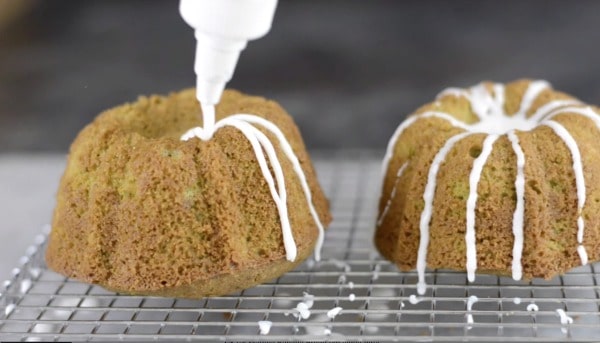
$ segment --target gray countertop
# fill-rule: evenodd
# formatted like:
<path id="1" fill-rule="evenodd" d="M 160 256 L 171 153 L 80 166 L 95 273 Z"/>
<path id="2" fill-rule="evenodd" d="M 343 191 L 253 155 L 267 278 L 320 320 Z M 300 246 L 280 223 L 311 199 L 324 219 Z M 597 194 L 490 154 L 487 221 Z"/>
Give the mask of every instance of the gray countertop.
<path id="1" fill-rule="evenodd" d="M 10 278 L 11 269 L 17 266 L 19 258 L 24 255 L 28 246 L 33 244 L 35 236 L 41 232 L 43 226 L 50 222 L 52 212 L 55 202 L 54 198 L 65 163 L 65 155 L 61 154 L 0 154 L 0 215 L 2 219 L 0 226 L 0 281 Z"/>

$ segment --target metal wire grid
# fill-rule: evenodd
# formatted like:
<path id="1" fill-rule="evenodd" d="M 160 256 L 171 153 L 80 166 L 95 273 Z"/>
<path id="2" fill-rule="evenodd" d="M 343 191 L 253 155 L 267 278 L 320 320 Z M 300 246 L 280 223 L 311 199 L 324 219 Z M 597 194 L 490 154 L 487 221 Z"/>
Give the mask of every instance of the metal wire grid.
<path id="1" fill-rule="evenodd" d="M 464 273 L 438 270 L 426 273 L 429 286 L 426 296 L 416 298 L 416 276 L 414 272 L 402 273 L 378 255 L 371 244 L 380 179 L 379 156 L 363 151 L 342 153 L 316 154 L 315 161 L 322 184 L 330 198 L 335 219 L 327 232 L 322 262 L 307 261 L 295 270 L 271 282 L 228 296 L 194 300 L 116 295 L 99 287 L 70 280 L 48 270 L 43 260 L 46 235 L 41 233 L 13 273 L 13 279 L 4 283 L 0 297 L 0 338 L 4 340 L 55 340 L 148 340 L 152 339 L 217 341 L 329 340 L 380 341 L 426 340 L 435 341 L 504 341 L 509 337 L 515 340 L 546 341 L 582 341 L 600 338 L 600 281 L 599 266 L 589 265 L 549 281 L 538 280 L 528 283 L 487 275 L 478 275 L 475 283 L 468 284 Z M 296 305 L 305 299 L 305 293 L 315 296 L 309 319 L 298 319 Z M 268 335 L 260 335 L 258 323 L 263 319 L 273 323 Z M 573 323 L 562 325 L 556 309 L 562 309 L 573 318 Z M 328 311 L 336 306 L 343 307 L 341 313 L 332 319 L 327 316 Z M 480 299 L 467 312 L 467 300 L 472 294 Z M 535 303 L 539 311 L 527 311 L 527 305 Z"/>

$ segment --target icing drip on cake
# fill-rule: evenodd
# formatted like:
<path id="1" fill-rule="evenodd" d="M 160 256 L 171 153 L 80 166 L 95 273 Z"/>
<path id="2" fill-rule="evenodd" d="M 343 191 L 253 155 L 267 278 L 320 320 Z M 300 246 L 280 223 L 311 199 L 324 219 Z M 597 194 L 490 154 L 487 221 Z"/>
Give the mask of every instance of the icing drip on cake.
<path id="1" fill-rule="evenodd" d="M 420 240 L 416 266 L 418 273 L 418 277 L 417 290 L 420 295 L 424 294 L 426 289 L 425 277 L 426 259 L 427 249 L 429 241 L 429 225 L 433 212 L 433 200 L 435 193 L 437 174 L 441 165 L 444 161 L 446 156 L 457 142 L 466 137 L 474 133 L 464 132 L 451 137 L 439 151 L 435 157 L 429 170 L 427 182 L 423 196 L 425 206 L 420 218 Z"/>
<path id="2" fill-rule="evenodd" d="M 512 129 L 507 135 L 517 158 L 517 174 L 515 179 L 516 201 L 516 207 L 513 216 L 513 227 L 512 229 L 514 238 L 512 268 L 512 277 L 516 280 L 521 280 L 522 276 L 522 268 L 521 261 L 524 237 L 523 231 L 524 221 L 524 211 L 525 177 L 524 173 L 525 161 L 525 156 L 523 151 L 520 146 L 518 137 Z"/>
<path id="3" fill-rule="evenodd" d="M 474 281 L 477 265 L 475 211 L 477 203 L 477 190 L 481 174 L 488 158 L 492 154 L 494 142 L 505 134 L 511 145 L 517 160 L 515 183 L 516 199 L 512 229 L 514 240 L 512 252 L 512 277 L 516 280 L 522 279 L 522 266 L 521 262 L 524 236 L 523 232 L 525 208 L 525 167 L 527 160 L 524 152 L 521 147 L 517 131 L 530 131 L 542 125 L 549 127 L 570 151 L 576 184 L 578 217 L 577 222 L 577 251 L 584 266 L 588 261 L 587 254 L 583 243 L 585 223 L 582 214 L 586 199 L 586 190 L 581 155 L 576 141 L 563 125 L 551 119 L 559 114 L 578 115 L 591 119 L 600 131 L 600 116 L 590 107 L 583 107 L 578 100 L 553 100 L 541 106 L 532 114 L 528 115 L 535 101 L 543 91 L 551 87 L 547 81 L 532 81 L 523 95 L 517 112 L 510 116 L 505 113 L 505 90 L 503 84 L 493 84 L 491 93 L 483 83 L 468 89 L 449 88 L 439 93 L 437 100 L 447 96 L 462 97 L 468 100 L 471 108 L 478 121 L 470 124 L 461 121 L 447 113 L 431 111 L 409 117 L 395 131 L 388 145 L 383 164 L 383 174 L 388 171 L 397 141 L 404 131 L 418 120 L 434 117 L 443 120 L 464 131 L 449 138 L 435 155 L 428 172 L 427 181 L 423 195 L 424 205 L 419 222 L 420 238 L 416 266 L 418 277 L 417 289 L 419 294 L 424 294 L 426 288 L 425 275 L 427 252 L 429 241 L 429 227 L 433 213 L 433 202 L 436 190 L 437 174 L 446 157 L 458 142 L 471 135 L 481 133 L 486 134 L 481 152 L 474 161 L 469 177 L 469 194 L 466 205 L 466 268 L 469 281 Z M 396 179 L 391 193 L 377 225 L 380 226 L 389 211 L 399 180 L 410 161 L 405 161 L 396 173 Z"/>
<path id="4" fill-rule="evenodd" d="M 392 201 L 394 198 L 396 193 L 399 180 L 407 166 L 408 166 L 408 162 L 405 162 L 399 169 L 396 175 L 396 178 L 392 191 L 385 207 L 377 222 L 377 226 L 380 226 L 387 214 L 391 205 Z"/>
<path id="5" fill-rule="evenodd" d="M 297 255 L 297 248 L 290 225 L 287 202 L 287 193 L 285 183 L 285 177 L 278 157 L 272 142 L 257 126 L 264 128 L 276 137 L 283 152 L 290 161 L 299 180 L 307 201 L 309 210 L 318 228 L 319 233 L 315 247 L 315 260 L 319 261 L 324 238 L 324 229 L 312 201 L 312 195 L 299 161 L 281 130 L 273 123 L 256 115 L 248 114 L 234 114 L 215 122 L 215 107 L 202 105 L 204 127 L 196 127 L 189 130 L 181 136 L 181 140 L 186 141 L 195 137 L 205 141 L 210 140 L 216 131 L 227 126 L 233 127 L 239 130 L 251 144 L 261 171 L 270 191 L 277 208 L 280 219 L 284 245 L 287 260 L 294 261 Z M 272 167 L 273 175 L 268 167 Z"/>
<path id="6" fill-rule="evenodd" d="M 466 234 L 465 238 L 467 247 L 466 254 L 467 259 L 466 266 L 469 282 L 473 282 L 475 278 L 475 272 L 477 268 L 476 253 L 475 220 L 475 213 L 477 198 L 478 198 L 477 189 L 484 165 L 492 151 L 494 142 L 500 137 L 496 134 L 492 134 L 487 136 L 484 141 L 482 151 L 478 157 L 474 160 L 469 179 L 469 194 L 467 202 L 466 225 Z"/>

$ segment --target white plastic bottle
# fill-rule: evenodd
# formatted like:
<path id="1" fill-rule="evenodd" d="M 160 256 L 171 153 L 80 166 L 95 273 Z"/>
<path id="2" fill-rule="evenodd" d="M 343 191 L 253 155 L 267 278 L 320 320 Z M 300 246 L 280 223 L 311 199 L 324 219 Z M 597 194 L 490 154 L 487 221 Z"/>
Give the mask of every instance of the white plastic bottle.
<path id="1" fill-rule="evenodd" d="M 247 41 L 262 37 L 269 31 L 277 4 L 277 0 L 180 0 L 180 13 L 184 20 L 194 29 L 197 42 L 195 65 L 195 70 L 197 77 L 197 98 L 204 105 L 214 105 L 218 103 L 227 82 L 231 79 L 241 51 L 246 47 Z"/>

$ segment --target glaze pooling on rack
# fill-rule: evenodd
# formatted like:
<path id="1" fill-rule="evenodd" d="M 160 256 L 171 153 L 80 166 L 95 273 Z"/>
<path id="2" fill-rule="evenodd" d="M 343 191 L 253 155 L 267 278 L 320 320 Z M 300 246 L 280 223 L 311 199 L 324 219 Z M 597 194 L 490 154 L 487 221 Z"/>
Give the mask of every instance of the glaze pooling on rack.
<path id="1" fill-rule="evenodd" d="M 473 317 L 471 313 L 473 305 L 479 301 L 479 299 L 477 296 L 473 295 L 471 295 L 467 300 L 467 313 L 468 311 L 467 318 L 467 323 L 469 324 L 473 324 Z"/>
<path id="2" fill-rule="evenodd" d="M 560 114 L 579 115 L 593 120 L 596 126 L 600 131 L 600 116 L 590 107 L 584 107 L 578 100 L 554 100 L 540 106 L 535 112 L 528 116 L 534 103 L 540 94 L 551 87 L 547 81 L 531 81 L 523 94 L 518 110 L 510 117 L 505 111 L 505 89 L 503 84 L 493 84 L 491 93 L 486 85 L 482 83 L 468 89 L 449 88 L 441 92 L 436 99 L 440 99 L 447 96 L 462 97 L 466 99 L 478 120 L 471 124 L 458 120 L 449 113 L 430 111 L 409 117 L 397 128 L 389 142 L 382 166 L 383 175 L 387 174 L 396 144 L 402 133 L 418 120 L 434 117 L 444 120 L 453 126 L 464 131 L 450 137 L 436 154 L 429 169 L 423 197 L 424 205 L 419 222 L 420 238 L 416 266 L 418 277 L 417 289 L 420 295 L 425 292 L 426 286 L 424 278 L 429 240 L 429 227 L 433 213 L 433 201 L 435 194 L 438 171 L 446 156 L 459 141 L 473 134 L 481 133 L 486 134 L 480 155 L 474 160 L 469 177 L 469 196 L 466 203 L 466 232 L 465 236 L 466 250 L 466 268 L 469 281 L 474 281 L 477 265 L 475 211 L 477 204 L 477 190 L 482 171 L 497 139 L 505 135 L 509 141 L 517 160 L 517 171 L 515 179 L 516 204 L 513 216 L 512 232 L 514 240 L 512 252 L 513 256 L 511 266 L 513 279 L 520 280 L 522 276 L 523 231 L 525 207 L 525 167 L 527 159 L 520 145 L 517 131 L 530 131 L 542 125 L 550 127 L 558 138 L 565 144 L 571 155 L 576 184 L 578 204 L 577 235 L 578 251 L 582 265 L 587 264 L 588 258 L 583 242 L 585 226 L 582 211 L 585 205 L 586 191 L 582 160 L 577 143 L 566 128 L 559 123 L 551 119 Z M 396 174 L 395 182 L 377 226 L 380 226 L 388 211 L 404 169 L 410 160 L 404 162 Z"/>
<path id="3" fill-rule="evenodd" d="M 181 136 L 181 140 L 186 141 L 195 137 L 205 141 L 211 139 L 215 132 L 224 127 L 228 126 L 236 128 L 244 135 L 251 145 L 264 178 L 267 183 L 273 199 L 277 207 L 282 229 L 284 247 L 286 252 L 286 260 L 295 261 L 297 254 L 297 247 L 293 235 L 289 219 L 287 201 L 287 192 L 285 184 L 285 177 L 278 157 L 272 142 L 265 134 L 255 126 L 259 126 L 267 130 L 277 138 L 281 149 L 291 163 L 299 180 L 307 201 L 309 210 L 318 228 L 318 236 L 314 252 L 315 260 L 319 261 L 324 238 L 324 228 L 312 201 L 312 195 L 299 161 L 281 130 L 273 123 L 256 115 L 248 114 L 235 114 L 214 122 L 215 112 L 214 106 L 202 106 L 202 112 L 206 125 L 202 127 L 196 127 L 189 130 Z M 269 165 L 272 169 L 273 175 L 269 169 Z"/>

